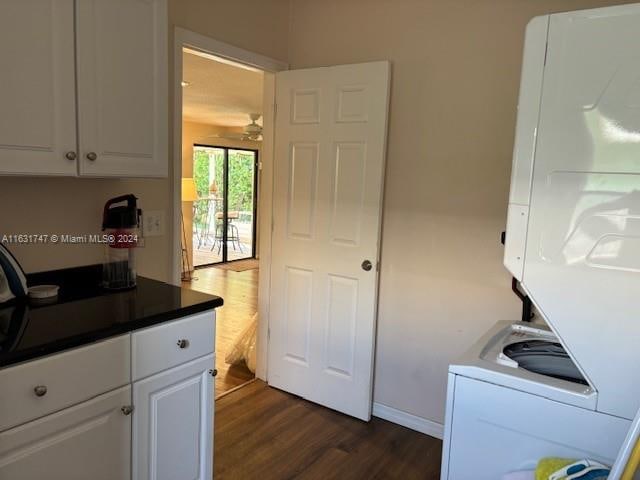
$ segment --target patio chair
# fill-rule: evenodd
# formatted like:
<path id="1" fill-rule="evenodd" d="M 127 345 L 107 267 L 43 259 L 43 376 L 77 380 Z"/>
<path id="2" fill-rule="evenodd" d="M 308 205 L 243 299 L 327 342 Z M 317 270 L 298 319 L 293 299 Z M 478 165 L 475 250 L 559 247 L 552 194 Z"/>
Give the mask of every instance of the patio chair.
<path id="1" fill-rule="evenodd" d="M 239 211 L 229 211 L 227 217 L 227 243 L 232 242 L 232 248 L 236 251 L 236 244 L 238 250 L 242 253 L 244 253 L 241 242 L 240 243 L 239 231 L 237 227 L 232 221 L 240 218 Z M 217 212 L 215 216 L 216 222 L 216 230 L 214 238 L 214 242 L 211 249 L 212 252 L 216 245 L 218 246 L 218 254 L 220 254 L 223 240 L 223 230 L 224 216 L 222 212 Z"/>

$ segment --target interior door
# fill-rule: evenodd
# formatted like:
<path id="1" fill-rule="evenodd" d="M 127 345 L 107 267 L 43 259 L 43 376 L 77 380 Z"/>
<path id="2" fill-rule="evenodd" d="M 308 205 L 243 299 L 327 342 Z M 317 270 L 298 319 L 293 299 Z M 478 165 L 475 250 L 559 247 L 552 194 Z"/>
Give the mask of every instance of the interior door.
<path id="1" fill-rule="evenodd" d="M 0 77 L 0 174 L 77 175 L 76 148 L 74 35 L 74 0 L 25 1 L 21 0 L 5 0 L 0 3 L 0 63 L 3 67 Z"/>
<path id="2" fill-rule="evenodd" d="M 131 388 L 126 386 L 77 405 L 0 433 L 0 479 L 23 480 L 43 479 L 52 480 L 110 480 L 117 479 L 126 480 L 131 478 L 131 416 L 124 415 L 121 408 L 131 404 Z"/>
<path id="3" fill-rule="evenodd" d="M 168 167 L 167 58 L 167 0 L 84 0 L 76 3 L 77 37 L 78 114 L 80 174 L 86 176 L 107 176 L 143 177 L 166 176 Z"/>
<path id="4" fill-rule="evenodd" d="M 379 245 L 390 73 L 389 62 L 371 63 L 279 72 L 276 77 L 276 124 L 273 217 L 268 381 L 270 385 L 301 396 L 309 400 L 365 420 L 370 418 L 372 402 L 372 386 L 377 297 Z"/>

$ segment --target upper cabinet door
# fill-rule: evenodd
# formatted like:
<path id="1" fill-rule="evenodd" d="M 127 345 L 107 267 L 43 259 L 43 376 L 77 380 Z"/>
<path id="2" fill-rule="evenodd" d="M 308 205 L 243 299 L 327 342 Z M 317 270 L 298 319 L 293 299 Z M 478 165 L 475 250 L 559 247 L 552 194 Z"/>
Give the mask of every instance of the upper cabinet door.
<path id="1" fill-rule="evenodd" d="M 76 9 L 78 92 L 78 118 L 80 174 L 84 176 L 153 177 L 168 176 L 167 52 L 167 0 L 78 0 Z"/>
<path id="2" fill-rule="evenodd" d="M 71 175 L 75 175 L 77 170 L 76 151 L 76 132 L 73 0 L 3 0 L 0 4 L 0 63 L 2 70 L 0 77 L 0 174 Z"/>

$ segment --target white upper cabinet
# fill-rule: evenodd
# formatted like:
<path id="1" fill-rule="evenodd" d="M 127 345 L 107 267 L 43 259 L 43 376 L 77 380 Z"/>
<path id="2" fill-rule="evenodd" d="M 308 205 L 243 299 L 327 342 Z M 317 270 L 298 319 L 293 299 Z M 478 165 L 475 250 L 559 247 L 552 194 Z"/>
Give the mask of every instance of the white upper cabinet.
<path id="1" fill-rule="evenodd" d="M 3 70 L 0 81 L 0 174 L 16 174 L 115 177 L 162 177 L 168 174 L 167 53 L 167 0 L 12 0 L 3 0 L 0 4 L 0 60 Z"/>
<path id="2" fill-rule="evenodd" d="M 140 177 L 167 176 L 167 90 L 167 27 L 166 0 L 78 0 L 76 14 L 77 41 L 79 160 L 80 175 Z"/>
<path id="3" fill-rule="evenodd" d="M 0 61 L 2 72 L 0 76 L 0 174 L 24 174 L 75 175 L 77 171 L 76 154 L 77 145 L 76 128 L 73 0 L 3 0 L 0 6 Z"/>

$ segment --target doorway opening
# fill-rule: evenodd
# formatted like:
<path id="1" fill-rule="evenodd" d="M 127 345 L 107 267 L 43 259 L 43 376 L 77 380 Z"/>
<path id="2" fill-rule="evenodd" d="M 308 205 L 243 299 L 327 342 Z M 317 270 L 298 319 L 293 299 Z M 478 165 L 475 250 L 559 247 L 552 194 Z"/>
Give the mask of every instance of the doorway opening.
<path id="1" fill-rule="evenodd" d="M 255 377 L 258 320 L 259 250 L 259 218 L 260 155 L 262 144 L 263 84 L 264 71 L 249 67 L 190 48 L 182 47 L 182 100 L 182 179 L 183 259 L 183 286 L 223 297 L 226 304 L 217 310 L 216 335 L 216 396 L 220 396 L 243 385 Z"/>
<path id="2" fill-rule="evenodd" d="M 225 306 L 217 313 L 216 352 L 219 375 L 215 385 L 234 378 L 224 372 L 228 352 L 234 352 L 239 339 L 253 339 L 242 361 L 248 368 L 254 358 L 257 377 L 267 381 L 267 360 L 270 386 L 303 396 L 308 400 L 366 420 L 370 418 L 373 404 L 372 390 L 377 291 L 382 199 L 390 72 L 390 62 L 375 62 L 282 72 L 286 66 L 249 52 L 176 28 L 175 68 L 182 85 L 175 83 L 176 113 L 175 143 L 184 149 L 175 156 L 182 160 L 183 178 L 174 180 L 175 201 L 188 205 L 182 211 L 186 221 L 184 250 L 193 249 L 193 203 L 199 201 L 193 173 L 194 147 L 228 147 L 223 153 L 243 147 L 224 143 L 228 141 L 261 142 L 262 138 L 256 138 L 260 113 L 249 114 L 250 123 L 241 126 L 211 125 L 188 132 L 185 90 L 192 85 L 183 68 L 189 54 L 242 70 L 261 73 L 263 82 L 264 142 L 256 150 L 265 163 L 257 169 L 259 199 L 255 215 L 259 220 L 255 232 L 259 267 L 248 270 L 255 273 L 253 282 L 236 282 L 233 273 L 244 260 L 228 261 L 229 242 L 236 232 L 229 232 L 229 185 L 223 186 L 222 230 L 218 236 L 227 249 L 227 262 L 196 270 L 198 278 L 188 286 L 225 297 Z M 243 309 L 261 314 L 252 316 L 242 315 L 244 325 L 234 332 L 235 342 L 221 344 L 234 323 L 226 320 L 240 314 Z M 179 245 L 179 219 L 174 213 L 174 245 Z M 215 92 L 234 74 L 216 76 Z M 179 271 L 179 248 L 174 251 L 175 278 Z M 208 194 L 219 194 L 219 185 L 210 182 Z M 217 391 L 236 389 L 222 384 Z M 234 285 L 239 286 L 240 295 L 233 295 Z M 215 272 L 207 281 L 203 272 Z M 208 53 L 201 50 L 189 51 L 194 44 Z M 235 80 L 232 89 L 241 83 Z"/>

